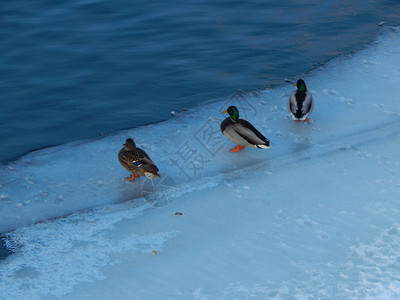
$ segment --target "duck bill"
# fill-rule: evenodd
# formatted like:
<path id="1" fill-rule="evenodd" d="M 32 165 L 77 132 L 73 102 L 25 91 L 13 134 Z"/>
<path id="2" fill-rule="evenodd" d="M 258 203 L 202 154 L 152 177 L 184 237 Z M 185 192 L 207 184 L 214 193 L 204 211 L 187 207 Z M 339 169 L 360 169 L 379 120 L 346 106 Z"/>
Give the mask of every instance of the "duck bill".
<path id="1" fill-rule="evenodd" d="M 223 113 L 228 113 L 228 111 L 226 110 L 224 111 L 221 112 Z"/>

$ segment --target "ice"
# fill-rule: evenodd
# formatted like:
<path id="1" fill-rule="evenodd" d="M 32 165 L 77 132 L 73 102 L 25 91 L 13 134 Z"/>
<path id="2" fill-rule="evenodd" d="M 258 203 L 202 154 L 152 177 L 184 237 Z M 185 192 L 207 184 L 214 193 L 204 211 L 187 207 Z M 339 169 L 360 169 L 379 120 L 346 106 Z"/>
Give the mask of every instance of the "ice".
<path id="1" fill-rule="evenodd" d="M 316 104 L 309 123 L 294 123 L 285 108 L 292 85 L 251 93 L 236 92 L 232 97 L 179 113 L 166 122 L 126 131 L 94 142 L 74 143 L 35 152 L 0 170 L 0 229 L 7 232 L 7 243 L 15 252 L 0 263 L 0 299 L 158 299 L 400 299 L 400 261 L 398 253 L 400 242 L 400 161 L 399 157 L 400 131 L 400 32 L 388 31 L 374 44 L 350 57 L 340 57 L 303 78 L 313 94 Z M 233 145 L 224 139 L 218 126 L 225 116 L 220 112 L 232 104 L 238 106 L 242 116 L 250 121 L 271 140 L 272 147 L 268 150 L 246 149 L 238 153 L 227 152 Z M 126 171 L 118 164 L 117 154 L 126 137 L 133 137 L 138 145 L 145 149 L 161 170 L 162 179 L 152 181 L 141 178 L 133 183 L 125 182 Z"/>

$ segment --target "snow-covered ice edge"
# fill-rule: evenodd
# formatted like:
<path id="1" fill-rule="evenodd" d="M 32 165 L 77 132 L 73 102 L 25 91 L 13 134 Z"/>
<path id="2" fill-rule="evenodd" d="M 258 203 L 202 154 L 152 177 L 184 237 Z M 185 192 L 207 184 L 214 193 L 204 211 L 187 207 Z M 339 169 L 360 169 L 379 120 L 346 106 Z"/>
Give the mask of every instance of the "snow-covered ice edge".
<path id="1" fill-rule="evenodd" d="M 389 32 L 373 45 L 351 57 L 338 59 L 304 78 L 316 101 L 311 124 L 297 124 L 291 121 L 285 109 L 286 100 L 293 87 L 289 86 L 250 95 L 238 95 L 229 100 L 197 108 L 166 122 L 129 131 L 91 143 L 76 143 L 34 153 L 0 170 L 2 229 L 6 230 L 53 216 L 73 213 L 69 216 L 19 228 L 9 233 L 8 242 L 15 247 L 16 253 L 0 264 L 0 299 L 24 298 L 37 299 L 55 296 L 70 298 L 107 299 L 112 296 L 127 299 L 154 299 L 311 298 L 332 297 L 384 299 L 399 297 L 399 261 L 395 250 L 400 242 L 397 201 L 400 193 L 398 147 L 400 139 L 399 119 L 400 36 L 399 32 Z M 146 149 L 172 183 L 175 199 L 159 209 L 154 209 L 142 196 L 143 182 L 127 183 L 122 180 L 125 175 L 116 158 L 120 145 L 127 136 L 133 136 L 139 145 Z M 243 115 L 271 140 L 272 148 L 268 150 L 245 149 L 239 153 L 227 153 L 230 145 L 219 138 L 218 125 L 224 116 L 219 111 L 229 104 L 235 104 L 242 109 Z"/>

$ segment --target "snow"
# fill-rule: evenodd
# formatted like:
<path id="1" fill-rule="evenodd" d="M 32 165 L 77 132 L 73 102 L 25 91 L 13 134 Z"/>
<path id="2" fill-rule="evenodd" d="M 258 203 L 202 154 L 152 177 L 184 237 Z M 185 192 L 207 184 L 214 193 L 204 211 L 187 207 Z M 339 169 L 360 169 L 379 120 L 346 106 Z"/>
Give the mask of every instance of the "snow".
<path id="1" fill-rule="evenodd" d="M 130 130 L 93 142 L 69 144 L 35 152 L 0 170 L 0 231 L 7 231 L 7 242 L 16 252 L 0 262 L 0 299 L 152 299 L 398 299 L 400 295 L 400 206 L 400 174 L 398 148 L 400 141 L 400 85 L 400 32 L 392 31 L 385 34 L 374 44 L 350 57 L 340 57 L 326 66 L 303 77 L 316 102 L 311 123 L 294 123 L 286 110 L 286 101 L 293 88 L 291 84 L 276 89 L 246 93 L 239 92 L 232 97 L 184 112 L 178 112 L 167 122 Z M 243 116 L 271 140 L 272 148 L 265 150 L 247 148 L 239 153 L 227 152 L 232 145 L 219 132 L 219 124 L 225 116 L 221 112 L 229 105 L 236 105 Z M 145 149 L 161 170 L 162 179 L 153 181 L 142 178 L 132 183 L 122 180 L 128 175 L 118 163 L 117 154 L 126 137 L 133 137 L 137 145 Z"/>

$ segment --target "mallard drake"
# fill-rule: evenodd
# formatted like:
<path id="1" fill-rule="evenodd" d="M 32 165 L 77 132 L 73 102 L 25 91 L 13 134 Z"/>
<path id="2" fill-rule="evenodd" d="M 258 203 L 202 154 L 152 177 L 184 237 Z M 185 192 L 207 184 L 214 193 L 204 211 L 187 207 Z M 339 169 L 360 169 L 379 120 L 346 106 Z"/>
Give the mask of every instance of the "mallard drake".
<path id="1" fill-rule="evenodd" d="M 136 177 L 144 176 L 151 179 L 160 178 L 160 176 L 158 173 L 159 170 L 155 164 L 150 158 L 144 150 L 137 148 L 134 142 L 131 138 L 128 138 L 123 146 L 124 146 L 119 152 L 118 157 L 119 161 L 124 168 L 129 172 L 131 172 L 131 176 L 124 179 L 131 181 L 134 181 Z"/>
<path id="2" fill-rule="evenodd" d="M 310 92 L 307 90 L 305 82 L 300 78 L 295 85 L 293 85 L 297 87 L 297 91 L 293 91 L 290 96 L 288 101 L 287 108 L 291 115 L 293 120 L 297 122 L 304 121 L 309 121 L 308 115 L 312 112 L 314 107 L 313 98 Z"/>
<path id="3" fill-rule="evenodd" d="M 228 151 L 232 152 L 237 152 L 246 147 L 263 148 L 270 148 L 270 141 L 259 132 L 252 124 L 247 121 L 243 119 L 239 119 L 239 113 L 238 109 L 234 106 L 229 106 L 229 108 L 222 113 L 228 113 L 230 116 L 223 120 L 220 126 L 222 133 L 231 141 L 237 145 L 233 148 Z"/>

